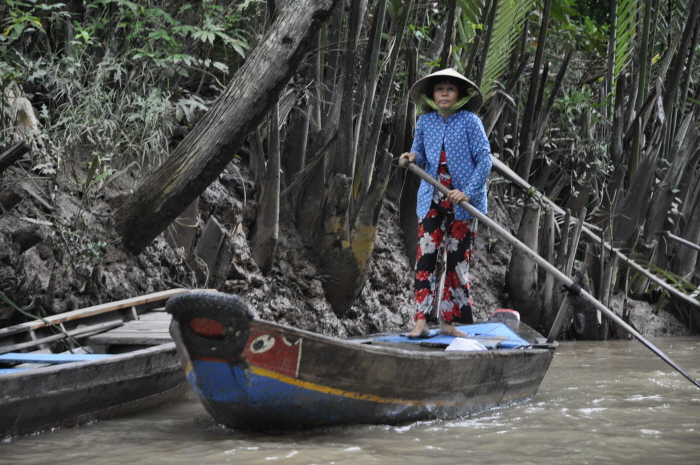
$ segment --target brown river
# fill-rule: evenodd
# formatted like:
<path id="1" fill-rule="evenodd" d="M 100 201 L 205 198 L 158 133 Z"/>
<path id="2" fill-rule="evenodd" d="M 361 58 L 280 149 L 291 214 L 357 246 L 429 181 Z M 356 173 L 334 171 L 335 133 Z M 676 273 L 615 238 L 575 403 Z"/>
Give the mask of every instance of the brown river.
<path id="1" fill-rule="evenodd" d="M 277 435 L 254 434 L 226 429 L 217 425 L 191 395 L 181 402 L 129 417 L 102 421 L 76 428 L 66 428 L 11 440 L 0 443 L 0 463 L 17 465 L 100 464 L 229 464 L 476 464 L 700 464 L 700 391 L 637 341 L 615 341 L 605 343 L 563 342 L 536 396 L 525 403 L 491 411 L 466 419 L 412 423 L 398 426 L 360 426 L 328 428 Z M 693 377 L 700 378 L 700 337 L 687 338 L 657 338 L 650 340 Z"/>

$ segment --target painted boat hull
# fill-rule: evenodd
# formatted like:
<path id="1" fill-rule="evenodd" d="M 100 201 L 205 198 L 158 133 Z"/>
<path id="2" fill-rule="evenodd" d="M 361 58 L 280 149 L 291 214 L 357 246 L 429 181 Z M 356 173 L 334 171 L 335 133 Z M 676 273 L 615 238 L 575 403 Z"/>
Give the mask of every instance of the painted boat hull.
<path id="1" fill-rule="evenodd" d="M 333 338 L 253 318 L 244 303 L 234 296 L 219 294 L 194 294 L 173 298 L 165 309 L 173 314 L 171 333 L 181 354 L 190 385 L 209 413 L 219 422 L 229 427 L 250 430 L 275 430 L 358 423 L 390 424 L 427 419 L 464 417 L 492 408 L 522 401 L 534 395 L 553 357 L 554 348 L 543 348 L 473 352 L 448 352 L 401 344 L 385 345 Z M 201 317 L 220 322 L 227 335 L 208 338 L 198 335 L 191 327 L 191 321 Z"/>

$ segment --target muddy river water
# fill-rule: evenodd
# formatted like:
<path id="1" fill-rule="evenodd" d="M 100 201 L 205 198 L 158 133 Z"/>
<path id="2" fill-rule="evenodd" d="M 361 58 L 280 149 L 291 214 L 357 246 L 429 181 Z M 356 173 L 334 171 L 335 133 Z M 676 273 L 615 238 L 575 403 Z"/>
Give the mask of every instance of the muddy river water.
<path id="1" fill-rule="evenodd" d="M 536 396 L 529 401 L 515 406 L 489 411 L 468 419 L 423 422 L 393 426 L 361 426 L 328 428 L 277 435 L 255 434 L 229 430 L 217 425 L 191 395 L 178 403 L 132 416 L 0 442 L 0 463 L 20 465 L 87 464 L 322 464 L 626 464 L 700 464 L 700 391 L 636 341 L 614 341 L 605 343 L 563 342 Z M 650 340 L 695 378 L 700 377 L 700 337 L 686 338 L 657 338 Z"/>

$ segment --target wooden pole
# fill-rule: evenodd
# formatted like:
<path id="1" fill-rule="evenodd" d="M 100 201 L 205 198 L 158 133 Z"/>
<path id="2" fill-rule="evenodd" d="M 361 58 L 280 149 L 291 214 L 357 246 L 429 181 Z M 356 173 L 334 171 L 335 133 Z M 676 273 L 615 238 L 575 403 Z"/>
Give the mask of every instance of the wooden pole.
<path id="1" fill-rule="evenodd" d="M 696 244 L 693 243 L 673 234 L 668 231 L 663 231 L 659 233 L 658 234 L 667 238 L 678 242 L 695 250 L 696 250 L 700 251 L 700 245 Z"/>
<path id="2" fill-rule="evenodd" d="M 463 201 L 458 204 L 480 222 L 489 227 L 520 251 L 528 256 L 567 287 L 573 293 L 585 299 L 609 318 L 622 327 L 643 344 L 697 387 L 700 388 L 700 383 L 687 373 L 660 350 L 608 308 L 601 303 L 567 276 L 534 251 L 521 242 L 498 224 L 479 211 L 467 202 Z M 432 185 L 447 196 L 449 190 L 415 164 L 404 158 L 399 161 L 401 166 L 411 171 Z"/>
<path id="3" fill-rule="evenodd" d="M 670 294 L 679 299 L 696 307 L 700 307 L 700 301 L 695 299 L 673 287 L 664 281 L 660 279 L 648 270 L 638 264 L 607 242 L 603 242 L 605 248 L 618 256 L 628 266 L 638 272 L 664 289 Z M 493 168 L 503 176 L 516 184 L 550 206 L 558 214 L 565 215 L 565 212 L 557 205 L 514 172 L 499 160 L 492 156 Z M 581 231 L 594 242 L 600 242 L 601 238 L 590 230 L 590 225 L 586 224 Z"/>

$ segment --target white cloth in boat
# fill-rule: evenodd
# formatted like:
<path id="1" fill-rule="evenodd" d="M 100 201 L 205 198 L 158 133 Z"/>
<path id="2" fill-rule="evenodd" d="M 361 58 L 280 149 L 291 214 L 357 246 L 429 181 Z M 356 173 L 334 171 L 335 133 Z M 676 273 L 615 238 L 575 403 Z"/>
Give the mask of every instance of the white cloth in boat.
<path id="1" fill-rule="evenodd" d="M 474 340 L 462 338 L 457 337 L 445 349 L 445 351 L 479 351 L 488 350 L 485 346 L 478 342 Z"/>

